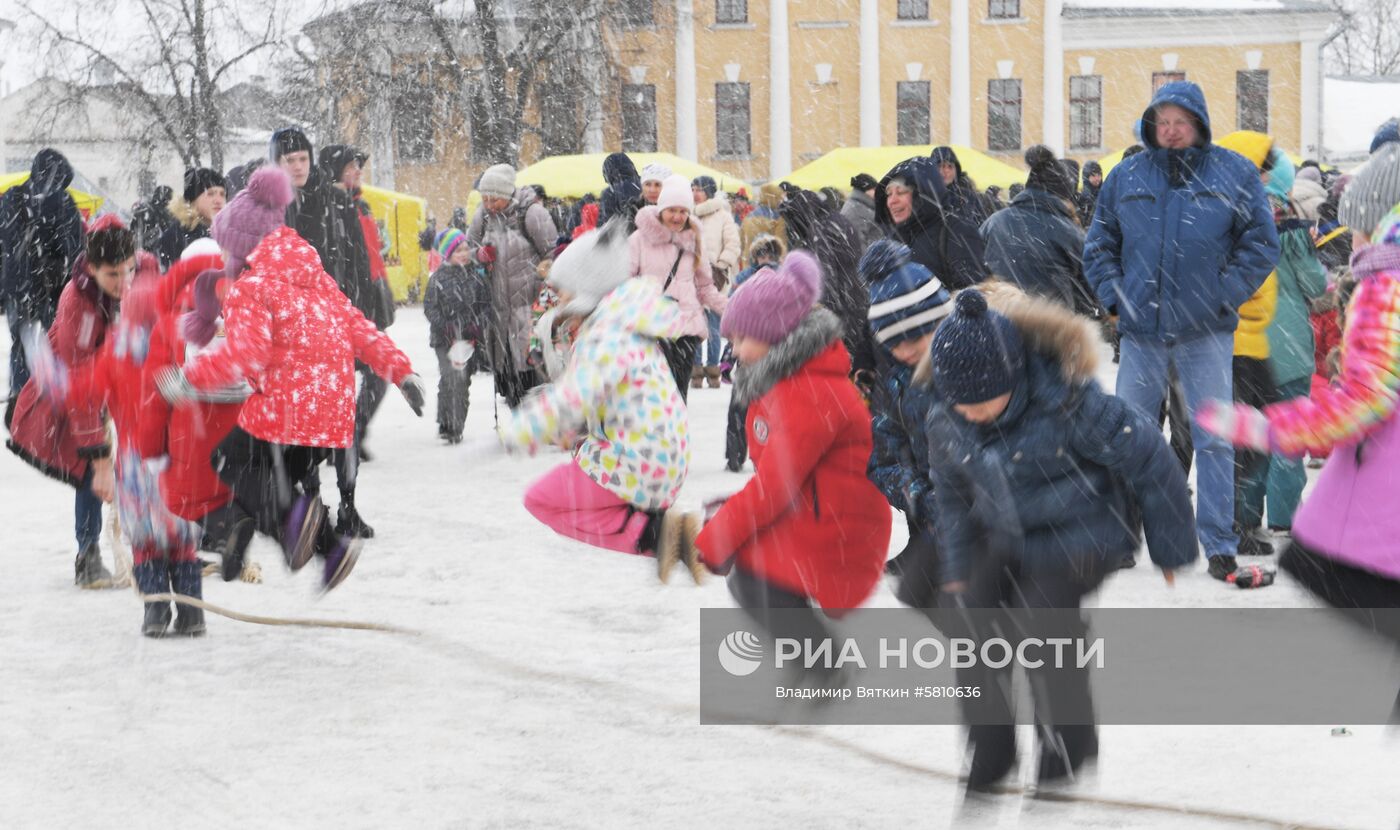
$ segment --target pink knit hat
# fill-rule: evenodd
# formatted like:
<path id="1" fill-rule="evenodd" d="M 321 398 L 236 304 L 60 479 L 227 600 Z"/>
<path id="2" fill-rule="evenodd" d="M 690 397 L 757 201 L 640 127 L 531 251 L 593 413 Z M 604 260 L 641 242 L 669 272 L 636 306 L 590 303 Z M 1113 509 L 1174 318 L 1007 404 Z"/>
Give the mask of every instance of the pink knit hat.
<path id="1" fill-rule="evenodd" d="M 726 338 L 750 337 L 769 344 L 775 344 L 787 337 L 810 312 L 821 296 L 822 271 L 819 263 L 811 254 L 800 250 L 789 253 L 778 270 L 764 269 L 750 278 L 732 296 L 721 321 L 721 335 Z"/>
<path id="2" fill-rule="evenodd" d="M 657 206 L 659 210 L 676 207 L 684 208 L 689 211 L 693 212 L 695 208 L 694 196 L 689 182 L 685 177 L 673 174 L 664 180 L 657 202 Z"/>
<path id="3" fill-rule="evenodd" d="M 294 195 L 291 180 L 279 167 L 262 167 L 253 174 L 248 183 L 215 217 L 211 229 L 211 235 L 226 254 L 225 270 L 228 275 L 236 278 L 243 268 L 246 258 L 269 233 L 284 225 L 287 206 L 292 202 Z"/>

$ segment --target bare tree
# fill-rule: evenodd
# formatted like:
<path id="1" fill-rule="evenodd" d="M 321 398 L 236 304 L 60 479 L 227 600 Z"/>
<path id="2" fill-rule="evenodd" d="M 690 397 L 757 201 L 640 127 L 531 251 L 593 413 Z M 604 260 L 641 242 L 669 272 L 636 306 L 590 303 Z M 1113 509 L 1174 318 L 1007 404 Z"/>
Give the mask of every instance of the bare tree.
<path id="1" fill-rule="evenodd" d="M 232 84 L 234 71 L 250 59 L 268 53 L 282 42 L 294 0 L 133 0 L 117 12 L 128 19 L 133 8 L 136 19 L 106 20 L 89 4 L 73 4 L 65 16 L 31 0 L 17 0 L 25 17 L 38 25 L 51 67 L 75 67 L 67 78 L 74 97 L 85 95 L 97 75 L 108 72 L 116 83 L 103 91 L 125 99 L 130 117 L 146 127 L 152 139 L 168 145 L 188 167 L 207 166 L 223 169 L 226 116 L 222 93 Z"/>
<path id="2" fill-rule="evenodd" d="M 1400 74 L 1400 4 L 1393 0 L 1330 0 L 1332 7 L 1342 18 L 1340 33 L 1329 47 L 1329 69 L 1337 74 L 1365 76 L 1383 76 Z"/>

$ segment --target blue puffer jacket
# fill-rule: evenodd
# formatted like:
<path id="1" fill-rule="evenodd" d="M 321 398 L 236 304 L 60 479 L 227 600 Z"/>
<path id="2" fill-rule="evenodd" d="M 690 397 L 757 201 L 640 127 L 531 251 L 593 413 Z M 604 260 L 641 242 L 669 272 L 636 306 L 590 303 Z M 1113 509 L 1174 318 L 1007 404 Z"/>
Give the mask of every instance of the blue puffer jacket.
<path id="1" fill-rule="evenodd" d="M 1237 309 L 1255 292 L 1274 268 L 1280 252 L 1272 215 L 1256 166 L 1240 155 L 1210 143 L 1210 122 L 1201 88 L 1187 81 L 1164 84 L 1141 119 L 1145 150 L 1112 169 L 1100 192 L 1093 222 L 1087 233 L 1084 258 L 1085 274 L 1103 306 L 1119 316 L 1119 331 L 1172 339 L 1210 332 L 1234 332 L 1238 319 Z M 1202 123 L 1204 146 L 1169 151 L 1156 145 L 1153 107 L 1172 103 L 1193 113 Z"/>
<path id="2" fill-rule="evenodd" d="M 1155 423 L 1123 400 L 1105 393 L 1093 379 L 1099 345 L 1093 324 L 1048 301 L 1006 291 L 1005 285 L 987 291 L 989 305 L 1014 321 L 1026 342 L 1026 364 L 1006 411 L 991 425 L 972 425 L 940 401 L 929 410 L 926 426 L 943 581 L 966 581 L 982 561 L 1019 560 L 1023 573 L 1102 573 L 1114 569 L 1123 556 L 1138 549 L 1140 520 L 1152 560 L 1161 567 L 1175 570 L 1197 557 L 1193 512 L 1184 474 Z M 922 383 L 929 375 L 927 360 L 916 376 Z"/>
<path id="3" fill-rule="evenodd" d="M 1068 202 L 1042 189 L 1027 187 L 1007 208 L 994 214 L 979 229 L 985 244 L 985 261 L 991 273 L 1014 283 L 1030 293 L 1056 300 L 1084 315 L 1095 316 L 1099 313 L 1098 304 L 1084 279 L 1082 258 L 1084 247 L 1084 233 L 1075 222 L 1075 208 Z"/>
<path id="4" fill-rule="evenodd" d="M 892 507 L 905 513 L 913 524 L 932 525 L 934 514 L 933 489 L 929 475 L 928 458 L 924 421 L 936 397 L 931 387 L 913 382 L 913 370 L 885 354 L 874 402 L 875 413 L 872 423 L 874 447 L 867 473 L 870 479 L 885 496 Z"/>

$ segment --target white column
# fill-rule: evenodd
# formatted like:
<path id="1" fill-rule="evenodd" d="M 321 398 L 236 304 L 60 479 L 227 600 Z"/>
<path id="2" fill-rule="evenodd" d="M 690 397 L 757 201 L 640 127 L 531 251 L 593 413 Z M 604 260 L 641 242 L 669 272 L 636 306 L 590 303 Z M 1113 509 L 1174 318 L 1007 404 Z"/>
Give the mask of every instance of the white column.
<path id="1" fill-rule="evenodd" d="M 1044 55 L 1043 84 L 1043 143 L 1053 149 L 1057 155 L 1063 155 L 1065 143 L 1065 87 L 1062 8 L 1064 0 L 1046 0 L 1044 11 L 1043 51 Z"/>
<path id="2" fill-rule="evenodd" d="M 370 115 L 370 141 L 369 154 L 374 186 L 392 190 L 396 188 L 396 166 L 392 101 L 387 82 L 376 80 L 377 89 L 371 94 L 369 103 Z M 376 79 L 387 79 L 392 71 L 392 60 L 387 48 L 374 49 L 370 57 Z"/>
<path id="3" fill-rule="evenodd" d="M 676 0 L 676 103 L 675 107 L 676 129 L 675 154 L 690 161 L 698 161 L 697 106 L 697 91 L 693 0 Z"/>
<path id="4" fill-rule="evenodd" d="M 605 83 L 610 76 L 607 71 L 608 63 L 601 29 L 602 11 L 602 0 L 582 0 L 580 7 L 583 13 L 580 19 L 580 36 L 582 40 L 582 53 L 583 69 L 586 80 L 583 91 L 584 97 L 582 104 L 584 122 L 583 143 L 583 153 L 600 153 L 605 150 L 604 131 L 604 111 Z"/>
<path id="5" fill-rule="evenodd" d="M 786 0 L 770 0 L 770 69 L 769 74 L 770 92 L 769 177 L 775 179 L 785 176 L 792 171 L 791 96 L 788 9 Z"/>
<path id="6" fill-rule="evenodd" d="M 951 59 L 949 101 L 950 113 L 950 144 L 971 145 L 971 77 L 969 0 L 950 0 L 950 49 Z"/>
<path id="7" fill-rule="evenodd" d="M 881 146 L 880 43 L 879 0 L 861 0 L 859 55 L 860 64 L 859 109 L 860 128 L 859 139 L 860 147 Z"/>
<path id="8" fill-rule="evenodd" d="M 1301 40 L 1301 107 L 1299 151 L 1304 157 L 1319 158 L 1322 151 L 1321 117 L 1322 97 L 1321 71 L 1321 38 L 1306 37 Z M 1271 104 L 1275 94 L 1271 84 L 1270 94 Z"/>

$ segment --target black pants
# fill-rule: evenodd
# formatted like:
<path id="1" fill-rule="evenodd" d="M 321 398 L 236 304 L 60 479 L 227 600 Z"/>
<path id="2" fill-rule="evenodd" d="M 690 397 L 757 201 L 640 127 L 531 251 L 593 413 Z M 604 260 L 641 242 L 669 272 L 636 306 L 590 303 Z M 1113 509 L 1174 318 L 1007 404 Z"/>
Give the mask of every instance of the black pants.
<path id="1" fill-rule="evenodd" d="M 685 336 L 675 340 L 661 341 L 661 346 L 676 382 L 681 398 L 687 400 L 691 375 L 702 341 L 701 337 Z"/>
<path id="2" fill-rule="evenodd" d="M 495 370 L 494 375 L 497 392 L 505 399 L 507 406 L 513 409 L 517 407 L 521 401 L 529 391 L 539 384 L 538 374 L 532 369 L 517 373 L 513 368 Z"/>
<path id="3" fill-rule="evenodd" d="M 1169 367 L 1169 378 L 1168 389 L 1158 419 L 1159 428 L 1165 421 L 1170 426 L 1170 447 L 1185 472 L 1189 475 L 1192 465 L 1194 450 L 1189 412 L 1184 393 L 1176 374 L 1175 365 Z"/>
<path id="4" fill-rule="evenodd" d="M 362 379 L 361 387 L 357 399 L 355 441 L 357 447 L 363 443 L 369 423 L 377 412 L 387 392 L 388 382 L 373 372 L 367 365 L 357 362 L 357 367 Z"/>
<path id="5" fill-rule="evenodd" d="M 1347 565 L 1304 546 L 1295 537 L 1280 559 L 1279 566 L 1300 582 L 1308 590 L 1333 607 L 1342 609 L 1400 608 L 1400 581 L 1391 579 Z M 1395 615 L 1378 615 L 1372 618 L 1374 630 L 1400 643 L 1400 626 Z"/>
<path id="6" fill-rule="evenodd" d="M 747 458 L 748 453 L 746 427 L 748 406 L 735 403 L 732 396 L 727 415 L 725 453 L 726 461 L 730 467 L 737 469 L 742 466 Z"/>
<path id="7" fill-rule="evenodd" d="M 773 637 L 820 640 L 829 636 L 829 631 L 824 622 L 824 615 L 813 607 L 807 598 L 789 591 L 735 566 L 727 579 L 728 588 L 738 604 L 756 624 L 766 630 Z M 772 611 L 783 612 L 776 615 Z"/>
<path id="8" fill-rule="evenodd" d="M 1261 527 L 1265 489 L 1270 461 L 1269 453 L 1236 447 L 1234 458 L 1235 506 L 1235 522 L 1241 532 Z M 1233 397 L 1236 402 L 1260 409 L 1278 401 L 1277 389 L 1267 360 L 1236 356 L 1233 360 Z"/>
<path id="9" fill-rule="evenodd" d="M 449 358 L 447 347 L 439 347 L 435 349 L 439 368 L 439 377 L 437 407 L 437 420 L 440 435 L 461 438 L 469 404 L 469 393 L 471 377 L 475 361 L 474 357 L 463 369 L 456 369 Z"/>
<path id="10" fill-rule="evenodd" d="M 909 543 L 899 556 L 899 583 L 895 591 L 896 597 L 901 603 L 913 608 L 923 609 L 935 607 L 941 582 L 938 552 L 932 528 L 909 521 Z"/>
<path id="11" fill-rule="evenodd" d="M 220 479 L 231 489 L 236 509 L 253 519 L 259 532 L 281 542 L 286 515 L 297 495 L 297 483 L 306 481 L 331 451 L 324 448 L 275 445 L 252 436 L 238 426 L 213 451 L 211 462 Z M 316 548 L 318 554 L 330 550 L 336 540 L 330 522 L 324 522 Z"/>

